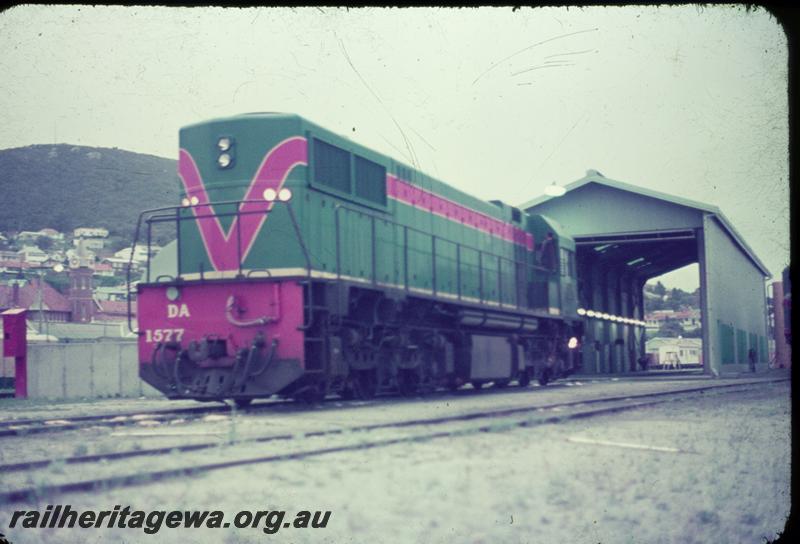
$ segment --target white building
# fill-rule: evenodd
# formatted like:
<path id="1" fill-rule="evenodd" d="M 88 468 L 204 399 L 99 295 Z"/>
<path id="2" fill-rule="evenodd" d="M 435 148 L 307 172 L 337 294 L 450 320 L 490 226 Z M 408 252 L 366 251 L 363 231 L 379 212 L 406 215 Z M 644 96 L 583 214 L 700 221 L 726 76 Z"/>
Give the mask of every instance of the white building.
<path id="1" fill-rule="evenodd" d="M 36 264 L 45 262 L 49 259 L 48 254 L 37 247 L 33 246 L 25 246 L 17 252 L 17 256 L 20 261 Z"/>
<path id="2" fill-rule="evenodd" d="M 104 248 L 105 240 L 109 234 L 107 230 L 103 228 L 78 228 L 73 231 L 73 245 L 77 247 L 79 243 L 83 243 L 85 248 L 96 253 Z"/>
<path id="3" fill-rule="evenodd" d="M 87 228 L 83 227 L 81 228 L 76 228 L 73 232 L 73 237 L 77 239 L 78 238 L 107 238 L 109 234 L 108 230 L 103 228 Z"/>
<path id="4" fill-rule="evenodd" d="M 148 256 L 147 247 L 144 245 L 136 245 L 133 251 L 133 261 L 141 264 L 147 261 Z M 122 249 L 114 254 L 114 259 L 122 259 L 126 262 L 131 261 L 131 248 L 127 247 Z M 150 246 L 151 252 L 151 257 L 155 255 L 160 249 L 160 247 L 153 245 Z"/>
<path id="5" fill-rule="evenodd" d="M 702 364 L 702 340 L 698 338 L 674 338 L 658 337 L 647 340 L 645 349 L 650 359 L 650 368 L 679 368 L 685 365 L 698 365 Z"/>
<path id="6" fill-rule="evenodd" d="M 63 234 L 51 228 L 45 228 L 38 231 L 21 231 L 17 236 L 17 240 L 23 243 L 30 242 L 35 242 L 40 237 L 46 237 L 56 241 L 63 240 L 64 236 Z"/>

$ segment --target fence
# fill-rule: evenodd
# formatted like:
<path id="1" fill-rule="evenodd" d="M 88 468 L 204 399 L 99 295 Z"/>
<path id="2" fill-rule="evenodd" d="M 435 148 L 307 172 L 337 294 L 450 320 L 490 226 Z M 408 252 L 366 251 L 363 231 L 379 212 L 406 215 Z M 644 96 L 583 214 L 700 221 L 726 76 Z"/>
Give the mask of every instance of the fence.
<path id="1" fill-rule="evenodd" d="M 141 381 L 138 375 L 137 343 L 133 341 L 99 341 L 90 343 L 65 343 L 29 344 L 27 361 L 28 385 L 28 397 L 43 399 L 92 398 L 122 396 L 161 396 L 158 391 Z"/>

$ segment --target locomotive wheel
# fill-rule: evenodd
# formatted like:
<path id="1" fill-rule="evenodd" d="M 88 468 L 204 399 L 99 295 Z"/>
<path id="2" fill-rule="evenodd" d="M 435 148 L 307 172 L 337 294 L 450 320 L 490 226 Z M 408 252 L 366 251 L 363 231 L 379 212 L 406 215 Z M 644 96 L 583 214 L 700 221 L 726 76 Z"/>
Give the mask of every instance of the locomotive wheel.
<path id="1" fill-rule="evenodd" d="M 412 396 L 416 394 L 418 390 L 420 382 L 420 376 L 418 371 L 414 369 L 399 369 L 398 371 L 397 380 L 398 390 L 402 396 Z"/>
<path id="2" fill-rule="evenodd" d="M 374 398 L 377 392 L 377 376 L 375 370 L 352 370 L 352 389 L 354 397 L 361 400 L 368 400 Z"/>
<path id="3" fill-rule="evenodd" d="M 523 370 L 525 371 L 521 371 L 518 379 L 518 383 L 520 387 L 526 387 L 530 384 L 531 378 L 530 372 L 527 370 Z"/>
<path id="4" fill-rule="evenodd" d="M 547 367 L 542 370 L 538 380 L 540 385 L 545 386 L 548 384 L 552 376 L 553 370 Z"/>
<path id="5" fill-rule="evenodd" d="M 252 402 L 254 400 L 251 398 L 235 398 L 234 401 L 237 408 L 245 408 L 249 406 Z"/>
<path id="6" fill-rule="evenodd" d="M 484 382 L 478 381 L 472 381 L 471 383 L 474 389 L 477 390 L 481 390 L 484 384 Z"/>

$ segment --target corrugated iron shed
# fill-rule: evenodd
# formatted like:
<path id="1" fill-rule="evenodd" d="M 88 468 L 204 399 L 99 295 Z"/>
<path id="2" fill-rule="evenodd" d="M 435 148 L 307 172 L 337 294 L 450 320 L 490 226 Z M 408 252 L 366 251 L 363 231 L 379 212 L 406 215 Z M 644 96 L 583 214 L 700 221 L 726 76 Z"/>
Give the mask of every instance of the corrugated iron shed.
<path id="1" fill-rule="evenodd" d="M 586 176 L 565 186 L 566 194 L 559 197 L 542 196 L 519 206 L 529 212 L 545 215 L 559 221 L 576 240 L 580 303 L 584 308 L 643 320 L 643 285 L 649 279 L 693 263 L 699 263 L 703 333 L 703 358 L 705 371 L 714 375 L 748 369 L 751 348 L 755 351 L 757 362 L 765 366 L 768 361 L 765 279 L 771 275 L 768 270 L 718 207 L 607 178 L 595 170 L 589 170 Z M 585 371 L 601 373 L 616 373 L 637 370 L 637 360 L 644 354 L 644 330 L 631 325 L 587 318 L 583 357 Z"/>

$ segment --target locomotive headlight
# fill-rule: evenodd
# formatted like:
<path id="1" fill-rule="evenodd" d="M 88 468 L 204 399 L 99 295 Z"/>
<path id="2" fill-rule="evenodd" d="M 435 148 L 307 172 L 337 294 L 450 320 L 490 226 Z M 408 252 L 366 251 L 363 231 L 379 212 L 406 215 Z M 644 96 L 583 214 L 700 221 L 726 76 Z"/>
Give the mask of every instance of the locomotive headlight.
<path id="1" fill-rule="evenodd" d="M 231 147 L 232 143 L 231 139 L 227 137 L 223 137 L 218 140 L 217 145 L 219 150 L 225 152 L 223 151 L 228 151 Z"/>
<path id="2" fill-rule="evenodd" d="M 232 162 L 232 159 L 230 154 L 226 153 L 222 153 L 218 158 L 218 165 L 222 168 L 226 168 L 230 166 Z"/>
<path id="3" fill-rule="evenodd" d="M 180 296 L 180 292 L 178 288 L 174 286 L 171 286 L 167 288 L 166 293 L 166 298 L 171 301 L 173 301 L 177 300 Z"/>
<path id="4" fill-rule="evenodd" d="M 193 207 L 194 206 L 198 205 L 199 201 L 199 198 L 196 196 L 192 196 L 190 199 L 190 203 Z"/>
<path id="5" fill-rule="evenodd" d="M 292 195 L 291 189 L 287 188 L 282 188 L 278 193 L 278 199 L 283 202 L 287 202 L 291 199 Z"/>
<path id="6" fill-rule="evenodd" d="M 182 206 L 185 207 L 189 207 L 191 204 L 189 198 L 183 198 L 181 202 Z"/>
<path id="7" fill-rule="evenodd" d="M 571 337 L 568 341 L 567 345 L 569 349 L 575 349 L 578 345 L 578 341 L 577 337 Z"/>
<path id="8" fill-rule="evenodd" d="M 264 200 L 268 202 L 272 202 L 276 199 L 278 195 L 274 188 L 268 188 L 264 190 L 263 195 Z"/>

